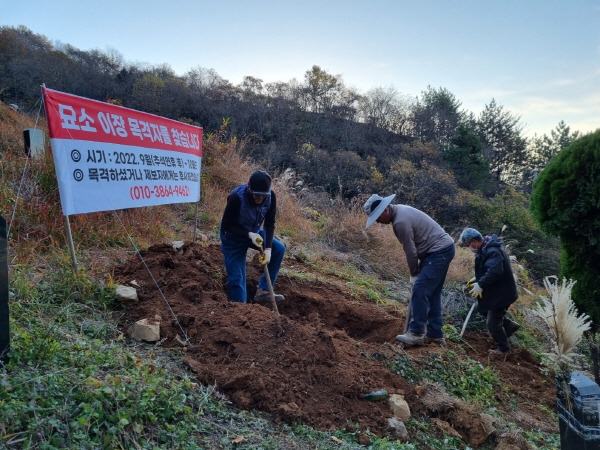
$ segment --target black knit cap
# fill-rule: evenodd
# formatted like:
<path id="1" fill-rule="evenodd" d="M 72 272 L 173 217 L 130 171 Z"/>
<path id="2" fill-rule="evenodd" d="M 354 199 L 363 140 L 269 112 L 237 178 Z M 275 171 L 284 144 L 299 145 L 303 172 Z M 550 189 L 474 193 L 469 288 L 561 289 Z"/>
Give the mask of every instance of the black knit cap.
<path id="1" fill-rule="evenodd" d="M 258 195 L 264 195 L 266 196 L 270 194 L 271 178 L 266 171 L 254 171 L 250 177 L 248 184 L 249 189 L 250 193 Z"/>

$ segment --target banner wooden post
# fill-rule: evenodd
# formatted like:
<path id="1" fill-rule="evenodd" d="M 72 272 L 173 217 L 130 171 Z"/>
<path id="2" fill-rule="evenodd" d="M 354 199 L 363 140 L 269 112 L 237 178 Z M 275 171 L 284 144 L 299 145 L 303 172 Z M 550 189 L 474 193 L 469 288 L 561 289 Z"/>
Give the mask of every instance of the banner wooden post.
<path id="1" fill-rule="evenodd" d="M 76 273 L 78 269 L 78 265 L 74 247 L 69 220 L 68 215 L 64 215 L 65 221 L 65 225 L 67 236 L 70 251 L 75 271 Z"/>
<path id="2" fill-rule="evenodd" d="M 8 240 L 6 222 L 4 217 L 0 214 L 0 362 L 6 364 L 10 360 L 8 355 L 10 348 L 10 335 L 9 306 L 8 302 L 9 298 L 8 257 Z"/>
<path id="3" fill-rule="evenodd" d="M 196 241 L 197 230 L 198 212 L 198 202 L 196 202 L 195 209 L 195 219 L 194 226 L 193 243 L 197 242 Z"/>

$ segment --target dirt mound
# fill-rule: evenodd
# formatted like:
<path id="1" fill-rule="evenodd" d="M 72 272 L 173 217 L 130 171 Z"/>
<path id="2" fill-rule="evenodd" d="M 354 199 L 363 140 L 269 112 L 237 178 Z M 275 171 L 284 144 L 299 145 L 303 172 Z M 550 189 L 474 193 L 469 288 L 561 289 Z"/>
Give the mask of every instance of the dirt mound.
<path id="1" fill-rule="evenodd" d="M 152 277 L 139 259 L 115 270 L 115 278 L 122 283 L 137 282 L 139 303 L 128 308 L 126 325 L 139 319 L 161 317 L 161 337 L 167 345 L 184 329 L 195 349 L 185 355 L 185 361 L 203 383 L 214 384 L 240 408 L 263 410 L 286 422 L 298 421 L 322 430 L 354 426 L 384 435 L 392 414 L 387 401 L 366 401 L 361 395 L 379 389 L 404 395 L 413 411 L 426 413 L 413 386 L 385 365 L 401 352 L 415 358 L 430 351 L 443 352 L 448 350 L 432 345 L 403 351 L 395 342 L 395 337 L 403 327 L 403 312 L 351 297 L 341 284 L 332 284 L 315 281 L 312 276 L 288 278 L 282 275 L 277 280 L 276 291 L 285 295 L 286 301 L 278 306 L 280 315 L 263 305 L 229 303 L 223 286 L 227 284 L 220 245 L 187 244 L 177 252 L 170 245 L 157 245 L 141 253 Z M 468 357 L 491 364 L 501 372 L 502 382 L 507 384 L 525 418 L 522 422 L 534 428 L 534 424 L 551 421 L 537 405 L 553 408 L 555 403 L 553 383 L 542 376 L 534 358 L 523 348 L 505 356 L 489 358 L 486 350 L 492 346 L 490 337 L 474 333 L 466 337 L 472 347 L 467 349 Z M 258 264 L 248 263 L 248 298 L 254 295 L 259 274 Z M 447 349 L 458 349 L 457 344 L 451 343 Z M 163 297 L 155 286 L 154 279 L 160 287 Z M 507 393 L 498 392 L 499 400 Z"/>

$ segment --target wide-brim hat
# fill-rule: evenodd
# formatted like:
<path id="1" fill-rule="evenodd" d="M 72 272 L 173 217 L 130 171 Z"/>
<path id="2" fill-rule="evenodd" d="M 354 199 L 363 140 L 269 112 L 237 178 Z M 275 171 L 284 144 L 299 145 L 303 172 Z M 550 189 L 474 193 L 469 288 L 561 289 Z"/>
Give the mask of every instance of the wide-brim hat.
<path id="1" fill-rule="evenodd" d="M 370 227 L 379 217 L 383 212 L 389 205 L 394 198 L 395 198 L 396 194 L 390 195 L 384 198 L 374 193 L 365 203 L 363 208 L 368 217 L 366 228 Z"/>

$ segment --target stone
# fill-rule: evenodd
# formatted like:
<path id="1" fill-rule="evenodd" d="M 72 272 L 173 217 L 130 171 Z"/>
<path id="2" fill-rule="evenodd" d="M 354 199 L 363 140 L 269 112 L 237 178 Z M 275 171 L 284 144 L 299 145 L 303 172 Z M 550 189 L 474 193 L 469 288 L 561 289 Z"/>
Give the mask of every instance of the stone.
<path id="1" fill-rule="evenodd" d="M 132 287 L 120 285 L 116 287 L 116 292 L 115 296 L 116 300 L 125 305 L 129 305 L 134 304 L 138 302 L 138 298 L 136 289 Z"/>
<path id="2" fill-rule="evenodd" d="M 173 344 L 176 345 L 180 345 L 178 346 L 184 347 L 188 345 L 187 341 L 183 338 L 177 334 L 173 340 Z"/>
<path id="3" fill-rule="evenodd" d="M 394 416 L 401 420 L 403 423 L 409 420 L 411 416 L 410 408 L 403 396 L 398 394 L 392 394 L 388 400 Z"/>
<path id="4" fill-rule="evenodd" d="M 398 440 L 406 441 L 408 438 L 408 432 L 404 423 L 396 418 L 397 417 L 388 418 L 388 429 L 392 437 Z"/>
<path id="5" fill-rule="evenodd" d="M 160 323 L 150 319 L 141 319 L 129 327 L 128 332 L 131 337 L 132 338 L 138 341 L 155 342 L 160 340 Z"/>

